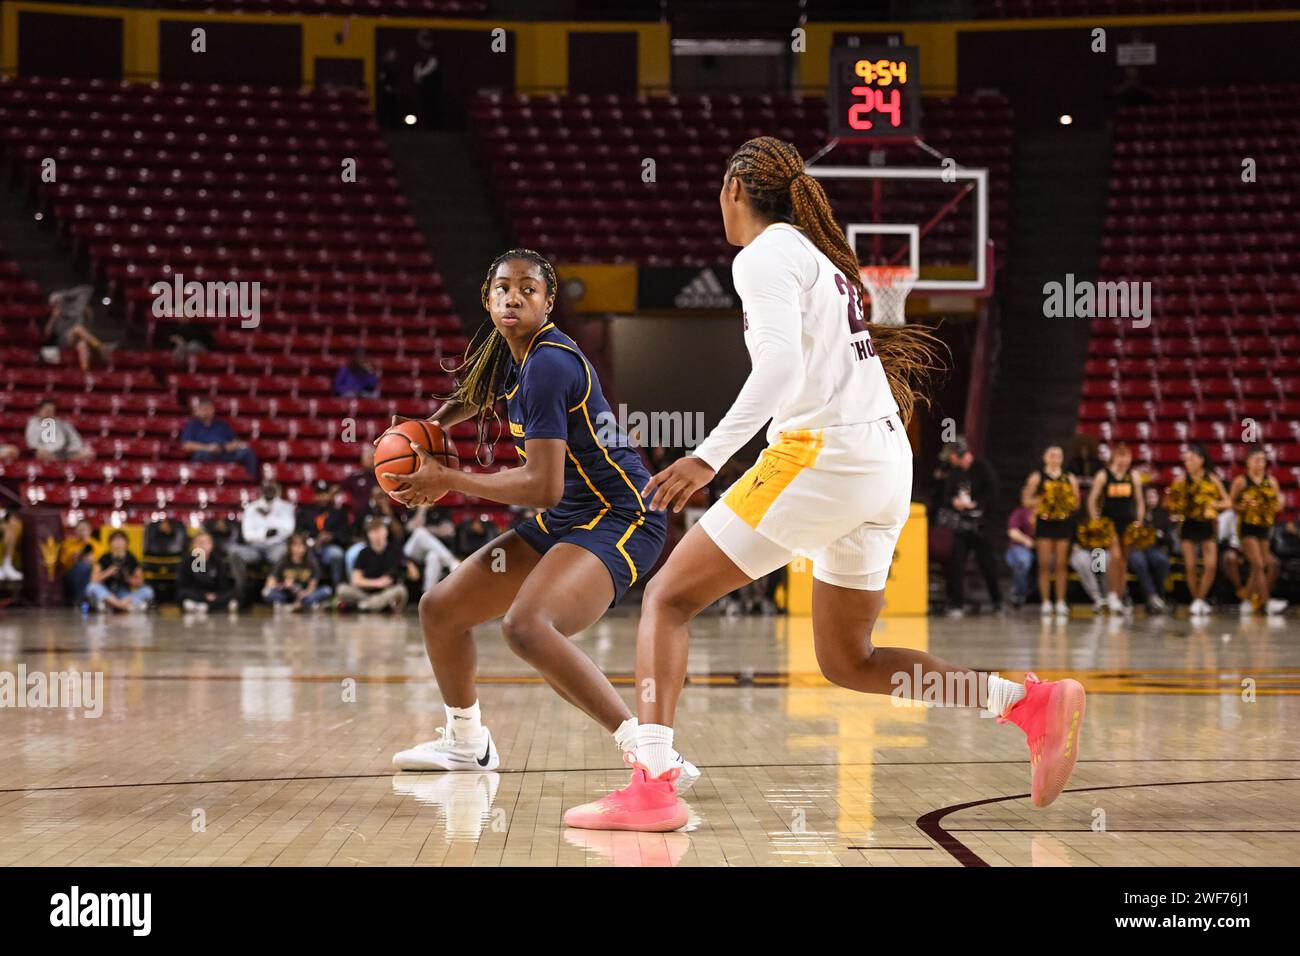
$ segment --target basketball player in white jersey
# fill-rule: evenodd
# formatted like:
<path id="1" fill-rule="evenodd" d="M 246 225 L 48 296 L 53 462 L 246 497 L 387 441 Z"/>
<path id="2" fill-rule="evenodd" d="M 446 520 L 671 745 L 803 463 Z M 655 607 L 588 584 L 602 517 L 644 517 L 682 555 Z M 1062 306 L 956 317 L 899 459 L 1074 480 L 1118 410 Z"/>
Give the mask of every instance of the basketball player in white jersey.
<path id="1" fill-rule="evenodd" d="M 1083 687 L 1074 680 L 1043 682 L 1028 674 L 1024 684 L 952 665 L 920 650 L 872 647 L 871 640 L 896 542 L 910 510 L 913 453 L 904 428 L 935 364 L 934 337 L 915 326 L 866 328 L 860 267 L 822 192 L 793 145 L 763 136 L 745 143 L 729 161 L 720 197 L 727 240 L 742 248 L 733 261 L 733 278 L 742 302 L 752 372 L 724 420 L 696 450 L 653 477 L 643 493 L 653 509 L 680 508 L 770 419 L 766 448 L 759 459 L 685 536 L 644 592 L 636 665 L 640 718 L 629 786 L 565 813 L 565 823 L 579 828 L 662 831 L 680 828 L 688 821 L 686 808 L 677 795 L 672 724 L 686 673 L 690 619 L 725 595 L 805 555 L 813 561 L 813 628 L 817 659 L 826 679 L 854 691 L 940 699 L 949 706 L 979 706 L 1026 731 L 1031 755 L 1033 803 L 1045 807 L 1061 793 L 1076 762 L 1085 703 Z"/>

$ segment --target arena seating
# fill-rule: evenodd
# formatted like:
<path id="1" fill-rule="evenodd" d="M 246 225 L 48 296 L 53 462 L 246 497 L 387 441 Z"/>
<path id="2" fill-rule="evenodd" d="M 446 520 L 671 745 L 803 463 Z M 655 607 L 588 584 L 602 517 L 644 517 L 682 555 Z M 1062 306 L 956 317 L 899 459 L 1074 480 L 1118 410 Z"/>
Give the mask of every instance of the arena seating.
<path id="1" fill-rule="evenodd" d="M 677 95 L 663 96 L 483 94 L 473 102 L 471 113 L 486 167 L 490 170 L 502 211 L 522 244 L 548 249 L 555 258 L 571 262 L 635 262 L 653 266 L 729 264 L 735 250 L 725 242 L 718 214 L 717 193 L 724 164 L 736 147 L 753 136 L 773 135 L 794 143 L 806 157 L 826 144 L 826 104 L 824 98 L 783 95 Z M 1013 116 L 1005 99 L 995 95 L 924 99 L 925 141 L 963 165 L 988 167 L 991 172 L 990 235 L 1006 249 Z M 926 241 L 937 261 L 970 248 L 970 208 L 965 205 L 937 225 Z M 860 184 L 840 181 L 829 184 L 828 193 L 841 220 L 871 219 L 870 194 Z M 901 190 L 890 195 L 881 211 L 882 221 L 926 221 L 937 207 L 923 197 Z M 910 145 L 887 148 L 888 164 L 935 166 L 934 157 Z M 845 163 L 866 163 L 859 147 L 840 146 Z M 642 182 L 642 161 L 648 157 L 656 160 L 656 182 Z"/>
<path id="2" fill-rule="evenodd" d="M 314 477 L 339 478 L 357 467 L 361 447 L 396 414 L 426 415 L 451 382 L 440 363 L 460 355 L 467 342 L 398 184 L 364 95 L 353 91 L 293 91 L 267 87 L 141 84 L 3 77 L 0 86 L 0 150 L 112 298 L 123 302 L 133 332 L 150 346 L 127 345 L 108 354 L 106 367 L 85 374 L 74 366 L 41 366 L 36 349 L 48 310 L 39 289 L 19 276 L 13 261 L 0 261 L 0 316 L 5 334 L 0 373 L 0 439 L 22 446 L 22 429 L 40 397 L 50 394 L 99 455 L 93 464 L 39 463 L 23 458 L 5 470 L 22 478 L 27 497 L 99 517 L 104 509 L 123 511 L 131 521 L 160 510 L 236 509 L 257 489 L 239 467 L 188 465 L 176 439 L 193 398 L 206 394 L 291 493 Z M 244 329 L 238 317 L 185 319 L 211 326 L 212 348 L 177 362 L 167 347 L 151 286 L 177 274 L 188 280 L 260 282 L 262 315 L 256 328 Z M 334 398 L 332 375 L 360 347 L 381 371 L 381 398 Z M 42 158 L 53 156 L 61 172 L 54 184 L 39 183 Z M 357 160 L 356 182 L 342 182 L 343 158 Z M 505 440 L 494 449 L 497 461 L 513 461 L 515 449 Z M 474 430 L 463 425 L 455 434 L 467 453 Z M 342 440 L 348 418 L 356 422 L 351 442 Z M 499 510 L 473 503 L 473 512 Z"/>
<path id="3" fill-rule="evenodd" d="M 1168 480 L 1186 442 L 1204 442 L 1217 463 L 1230 468 L 1242 465 L 1244 419 L 1255 420 L 1284 485 L 1294 488 L 1300 476 L 1300 204 L 1300 85 L 1163 90 L 1150 105 L 1124 109 L 1116 120 L 1110 194 L 1100 271 L 1103 281 L 1150 281 L 1155 305 L 1150 327 L 1138 329 L 1131 320 L 1094 319 L 1080 414 L 1081 428 L 1108 440 L 1136 444 L 1137 458 L 1154 463 Z M 1243 158 L 1256 160 L 1255 182 L 1243 182 Z M 1230 103 L 1239 118 L 1224 119 Z"/>

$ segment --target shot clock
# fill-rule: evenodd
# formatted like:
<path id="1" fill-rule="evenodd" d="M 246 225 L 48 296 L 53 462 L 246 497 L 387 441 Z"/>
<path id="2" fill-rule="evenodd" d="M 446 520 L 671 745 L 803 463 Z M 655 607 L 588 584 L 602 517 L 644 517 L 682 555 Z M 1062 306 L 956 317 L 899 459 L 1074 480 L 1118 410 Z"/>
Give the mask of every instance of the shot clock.
<path id="1" fill-rule="evenodd" d="M 918 49 L 914 46 L 834 47 L 830 59 L 830 75 L 827 92 L 830 135 L 844 140 L 863 139 L 909 139 L 920 134 L 920 82 Z"/>

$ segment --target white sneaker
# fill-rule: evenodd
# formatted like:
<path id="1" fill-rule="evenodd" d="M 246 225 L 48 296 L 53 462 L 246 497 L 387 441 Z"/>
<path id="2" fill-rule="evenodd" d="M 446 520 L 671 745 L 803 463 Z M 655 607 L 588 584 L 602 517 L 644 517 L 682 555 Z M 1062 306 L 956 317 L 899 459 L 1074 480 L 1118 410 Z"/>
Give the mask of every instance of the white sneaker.
<path id="1" fill-rule="evenodd" d="M 679 768 L 681 772 L 676 784 L 676 790 L 679 795 L 691 789 L 701 776 L 701 771 L 674 749 L 673 766 Z"/>
<path id="2" fill-rule="evenodd" d="M 181 603 L 183 613 L 191 613 L 198 612 L 201 607 L 207 607 L 200 602 L 189 599 L 183 599 Z"/>
<path id="3" fill-rule="evenodd" d="M 1152 596 L 1148 602 L 1148 609 L 1150 613 L 1159 614 L 1163 614 L 1167 612 L 1167 604 L 1158 596 Z"/>
<path id="4" fill-rule="evenodd" d="M 481 739 L 473 741 L 463 741 L 454 737 L 446 728 L 438 728 L 439 737 L 393 755 L 392 764 L 402 770 L 421 771 L 459 771 L 484 772 L 496 770 L 500 764 L 499 754 L 486 727 L 482 729 Z"/>
<path id="5" fill-rule="evenodd" d="M 1068 605 L 1065 601 L 1057 601 L 1055 605 L 1055 613 L 1059 616 L 1066 617 L 1070 617 L 1070 609 Z"/>
<path id="6" fill-rule="evenodd" d="M 1052 616 L 1053 612 L 1053 605 L 1049 602 L 1043 602 L 1040 611 L 1041 617 L 1048 618 Z"/>
<path id="7" fill-rule="evenodd" d="M 229 614 L 234 615 L 239 614 L 240 607 L 238 599 L 231 599 L 227 604 L 227 610 Z"/>
<path id="8" fill-rule="evenodd" d="M 1201 599 L 1195 599 L 1191 604 L 1189 608 L 1189 613 L 1193 616 L 1208 616 L 1210 613 L 1210 608 L 1207 602 Z"/>
<path id="9" fill-rule="evenodd" d="M 1254 609 L 1253 603 L 1249 600 L 1243 600 L 1238 611 L 1241 617 L 1249 617 L 1253 615 Z"/>
<path id="10" fill-rule="evenodd" d="M 6 561 L 0 565 L 0 580 L 17 581 L 21 581 L 24 575 L 14 567 L 12 563 Z"/>
<path id="11" fill-rule="evenodd" d="M 1266 605 L 1266 613 L 1270 615 L 1275 615 L 1282 614 L 1290 604 L 1284 599 L 1269 599 Z"/>
<path id="12" fill-rule="evenodd" d="M 1107 595 L 1106 601 L 1107 609 L 1114 614 L 1125 614 L 1125 606 L 1123 602 L 1116 593 L 1112 592 Z"/>

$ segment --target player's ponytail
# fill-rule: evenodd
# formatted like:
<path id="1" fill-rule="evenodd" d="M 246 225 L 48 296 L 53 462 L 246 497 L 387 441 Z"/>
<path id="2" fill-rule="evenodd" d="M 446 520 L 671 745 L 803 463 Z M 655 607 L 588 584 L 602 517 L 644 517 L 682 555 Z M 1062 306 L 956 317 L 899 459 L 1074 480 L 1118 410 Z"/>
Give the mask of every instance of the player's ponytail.
<path id="1" fill-rule="evenodd" d="M 794 146 L 772 137 L 758 137 L 743 144 L 729 160 L 727 176 L 740 178 L 757 213 L 772 220 L 797 225 L 854 287 L 864 303 L 869 297 L 861 278 L 860 263 L 835 218 L 821 183 L 804 171 L 804 161 Z M 918 402 L 928 404 L 935 374 L 947 368 L 943 356 L 948 348 L 930 329 L 916 325 L 888 326 L 871 325 L 871 341 L 881 361 L 903 421 L 908 423 Z"/>
<path id="2" fill-rule="evenodd" d="M 492 323 L 482 325 L 471 341 L 459 365 L 450 365 L 446 369 L 457 376 L 453 392 L 439 399 L 472 407 L 477 431 L 476 456 L 483 464 L 481 452 L 485 444 L 495 444 L 495 435 L 489 443 L 487 421 L 490 416 L 500 426 L 496 403 L 503 394 L 512 359 L 507 341 Z M 555 294 L 558 284 L 555 271 L 550 262 L 534 250 L 518 248 L 500 254 L 491 263 L 481 287 L 481 300 L 486 310 L 492 280 L 501 263 L 516 259 L 523 259 L 539 265 L 546 283 L 548 296 Z"/>

